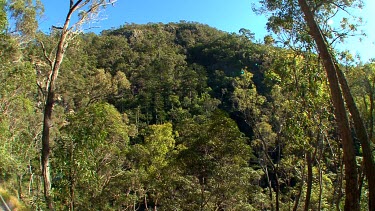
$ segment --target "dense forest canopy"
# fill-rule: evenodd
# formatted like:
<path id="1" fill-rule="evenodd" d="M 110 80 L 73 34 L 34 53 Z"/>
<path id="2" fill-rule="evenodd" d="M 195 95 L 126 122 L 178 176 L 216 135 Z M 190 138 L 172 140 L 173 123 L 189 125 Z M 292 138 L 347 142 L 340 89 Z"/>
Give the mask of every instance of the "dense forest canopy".
<path id="1" fill-rule="evenodd" d="M 340 131 L 322 58 L 318 51 L 310 50 L 307 44 L 298 50 L 290 46 L 275 46 L 273 38 L 266 36 L 264 43 L 254 42 L 251 30 L 242 29 L 237 33 L 228 33 L 197 22 L 129 24 L 97 34 L 80 32 L 76 25 L 62 28 L 52 27 L 50 34 L 38 33 L 35 18 L 42 9 L 40 2 L 13 0 L 10 8 L 5 1 L 0 0 L 0 176 L 0 208 L 26 210 L 294 210 L 340 210 L 346 207 L 346 175 Z M 346 77 L 347 84 L 363 121 L 373 155 L 375 68 L 374 63 L 356 64 L 349 55 L 342 54 L 336 65 Z M 372 209 L 369 177 L 367 178 L 363 143 L 360 139 L 353 115 L 348 115 L 358 174 L 358 185 L 360 210 Z M 94 10 L 108 1 L 87 1 Z M 15 21 L 17 32 L 8 32 L 9 21 Z M 81 13 L 81 20 L 86 21 L 86 13 Z M 75 11 L 75 4 L 71 4 L 71 12 Z M 275 6 L 268 0 L 270 7 Z"/>

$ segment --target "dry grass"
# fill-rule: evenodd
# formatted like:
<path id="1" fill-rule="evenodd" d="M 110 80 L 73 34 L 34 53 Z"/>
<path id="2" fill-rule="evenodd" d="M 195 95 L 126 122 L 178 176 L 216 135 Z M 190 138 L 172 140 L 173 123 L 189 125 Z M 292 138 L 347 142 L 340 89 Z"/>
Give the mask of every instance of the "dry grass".
<path id="1" fill-rule="evenodd" d="M 2 197 L 5 201 L 10 209 L 13 211 L 24 211 L 28 210 L 22 203 L 18 198 L 12 195 L 7 191 L 1 188 L 0 189 L 0 193 Z M 0 208 L 4 209 L 2 210 L 7 210 L 4 206 L 2 201 L 0 199 Z"/>

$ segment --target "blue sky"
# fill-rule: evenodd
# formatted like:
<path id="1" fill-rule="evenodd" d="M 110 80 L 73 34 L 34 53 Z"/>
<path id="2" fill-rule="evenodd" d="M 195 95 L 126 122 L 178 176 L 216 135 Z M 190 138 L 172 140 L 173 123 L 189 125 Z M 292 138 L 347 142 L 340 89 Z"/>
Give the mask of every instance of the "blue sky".
<path id="1" fill-rule="evenodd" d="M 266 19 L 265 17 L 256 16 L 251 10 L 252 1 L 248 0 L 160 0 L 118 0 L 114 7 L 108 7 L 103 15 L 108 19 L 102 21 L 98 24 L 101 28 L 95 30 L 100 31 L 104 29 L 108 29 L 112 27 L 116 28 L 126 23 L 132 23 L 143 24 L 153 22 L 161 22 L 165 23 L 172 22 L 179 22 L 180 20 L 193 21 L 204 23 L 224 31 L 233 32 L 238 32 L 240 28 L 246 28 L 256 32 L 257 37 L 262 38 L 266 33 L 265 27 Z M 45 15 L 42 19 L 42 28 L 47 29 L 52 24 L 62 23 L 64 20 L 63 9 L 68 7 L 68 0 L 58 2 L 58 0 L 42 0 L 45 6 Z"/>
<path id="2" fill-rule="evenodd" d="M 153 22 L 161 22 L 165 23 L 172 22 L 179 22 L 180 20 L 193 21 L 203 23 L 224 31 L 237 33 L 242 28 L 249 29 L 254 32 L 257 40 L 262 40 L 267 33 L 265 28 L 267 19 L 264 17 L 255 15 L 251 8 L 253 3 L 259 2 L 255 0 L 118 0 L 114 7 L 108 7 L 101 15 L 106 18 L 96 25 L 99 27 L 93 31 L 99 32 L 105 29 L 116 28 L 127 23 L 132 23 L 143 24 Z M 349 50 L 354 54 L 359 53 L 364 62 L 371 58 L 375 58 L 375 16 L 371 15 L 375 6 L 375 1 L 371 0 L 365 0 L 366 6 L 361 13 L 365 22 L 363 29 L 368 35 L 361 43 L 357 39 L 352 39 L 342 47 Z M 68 0 L 42 0 L 45 7 L 45 13 L 40 21 L 42 30 L 48 33 L 48 28 L 52 25 L 60 25 L 63 23 L 68 6 Z"/>

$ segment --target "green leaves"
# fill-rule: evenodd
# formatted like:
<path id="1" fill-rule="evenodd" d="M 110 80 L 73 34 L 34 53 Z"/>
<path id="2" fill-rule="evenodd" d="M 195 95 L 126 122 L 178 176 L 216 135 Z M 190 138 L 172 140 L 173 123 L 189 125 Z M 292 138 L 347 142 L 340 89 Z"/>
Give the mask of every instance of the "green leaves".
<path id="1" fill-rule="evenodd" d="M 145 134 L 143 147 L 147 150 L 147 154 L 148 160 L 149 165 L 145 167 L 147 168 L 150 174 L 154 174 L 156 170 L 159 171 L 165 167 L 169 164 L 168 155 L 174 150 L 175 146 L 175 142 L 171 123 L 167 123 L 160 125 L 151 125 L 146 129 Z"/>
<path id="2" fill-rule="evenodd" d="M 186 194 L 190 200 L 190 206 L 194 209 L 212 209 L 220 207 L 229 209 L 236 201 L 238 208 L 247 204 L 245 199 L 250 186 L 247 182 L 253 176 L 247 166 L 247 161 L 251 155 L 250 149 L 246 142 L 246 140 L 238 129 L 235 123 L 225 115 L 222 111 L 216 110 L 211 115 L 205 116 L 201 116 L 183 122 L 177 127 L 179 134 L 178 143 L 180 143 L 182 151 L 178 155 L 177 162 L 180 163 L 178 168 L 183 171 L 196 193 L 189 193 L 189 187 L 184 187 L 180 192 Z M 192 194 L 196 195 L 194 199 Z"/>
<path id="3" fill-rule="evenodd" d="M 62 135 L 57 140 L 54 150 L 54 155 L 53 164 L 55 171 L 56 182 L 54 183 L 56 191 L 56 197 L 61 201 L 67 200 L 74 201 L 77 207 L 86 207 L 92 205 L 89 201 L 99 197 L 105 188 L 111 180 L 123 174 L 124 159 L 128 150 L 128 128 L 124 116 L 119 113 L 113 106 L 106 103 L 95 103 L 69 116 L 66 125 L 62 129 Z M 64 194 L 69 188 L 72 195 L 68 196 Z M 98 207 L 101 203 L 95 202 Z"/>
<path id="4" fill-rule="evenodd" d="M 3 36 L 4 32 L 5 33 L 8 22 L 7 20 L 6 9 L 6 0 L 1 0 L 0 3 L 0 36 Z"/>
<path id="5" fill-rule="evenodd" d="M 9 3 L 9 7 L 10 13 L 12 18 L 14 18 L 16 24 L 15 28 L 16 32 L 20 32 L 23 36 L 34 36 L 36 31 L 38 27 L 37 17 L 41 16 L 43 12 L 43 7 L 42 3 L 38 0 L 37 1 L 27 0 L 10 0 Z"/>

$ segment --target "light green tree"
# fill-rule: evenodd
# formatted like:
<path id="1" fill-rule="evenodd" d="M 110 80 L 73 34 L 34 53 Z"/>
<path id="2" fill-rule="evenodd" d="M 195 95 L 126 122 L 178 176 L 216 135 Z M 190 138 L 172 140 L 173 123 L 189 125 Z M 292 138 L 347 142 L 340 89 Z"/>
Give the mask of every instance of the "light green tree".
<path id="1" fill-rule="evenodd" d="M 114 196 L 108 189 L 111 183 L 124 173 L 123 167 L 128 149 L 128 128 L 126 115 L 121 115 L 113 106 L 106 103 L 94 103 L 82 109 L 76 113 L 69 115 L 66 124 L 61 131 L 61 137 L 58 138 L 53 149 L 54 153 L 54 158 L 52 164 L 54 168 L 54 180 L 55 198 L 59 203 L 57 208 L 69 207 L 69 210 L 94 209 L 102 208 L 109 206 L 109 202 Z"/>

